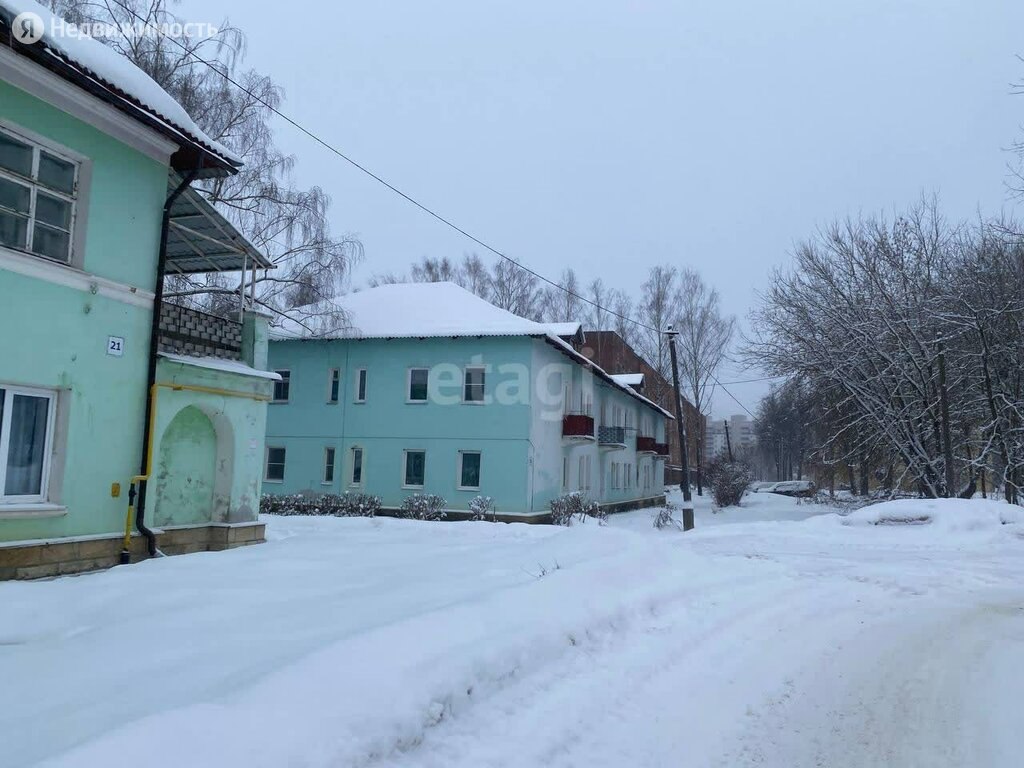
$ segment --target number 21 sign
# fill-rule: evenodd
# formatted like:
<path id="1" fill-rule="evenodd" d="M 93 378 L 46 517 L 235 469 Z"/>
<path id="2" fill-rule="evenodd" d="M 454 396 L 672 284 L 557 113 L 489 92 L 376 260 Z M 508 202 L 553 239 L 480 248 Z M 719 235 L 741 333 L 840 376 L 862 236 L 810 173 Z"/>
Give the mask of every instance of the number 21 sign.
<path id="1" fill-rule="evenodd" d="M 109 335 L 107 345 L 107 354 L 116 357 L 122 357 L 124 353 L 124 338 Z"/>

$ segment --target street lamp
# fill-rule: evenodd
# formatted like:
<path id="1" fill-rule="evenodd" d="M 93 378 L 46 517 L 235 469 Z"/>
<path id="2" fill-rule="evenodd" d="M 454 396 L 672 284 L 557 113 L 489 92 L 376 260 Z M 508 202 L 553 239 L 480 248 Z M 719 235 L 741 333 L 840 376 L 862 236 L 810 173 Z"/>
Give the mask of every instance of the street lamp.
<path id="1" fill-rule="evenodd" d="M 683 494 L 683 506 L 682 511 L 684 532 L 694 528 L 694 508 L 690 489 L 686 435 L 677 364 L 677 356 L 675 342 L 679 332 L 674 330 L 672 325 L 669 325 L 664 333 L 668 338 L 672 368 L 676 418 L 680 446 L 682 477 L 680 488 Z"/>

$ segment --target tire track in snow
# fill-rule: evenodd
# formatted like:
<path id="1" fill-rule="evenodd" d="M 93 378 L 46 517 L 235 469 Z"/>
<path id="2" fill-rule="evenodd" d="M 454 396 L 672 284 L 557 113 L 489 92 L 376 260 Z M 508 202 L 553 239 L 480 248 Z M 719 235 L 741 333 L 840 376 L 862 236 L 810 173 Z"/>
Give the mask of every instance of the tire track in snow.
<path id="1" fill-rule="evenodd" d="M 851 768 L 923 767 L 932 768 L 1016 768 L 1020 765 L 1024 719 L 1017 701 L 1024 682 L 1024 593 L 1007 597 L 1004 591 L 981 593 L 968 602 L 930 601 L 886 628 L 883 638 L 864 636 L 864 647 L 856 651 L 849 646 L 822 657 L 780 695 L 754 714 L 749 730 L 722 765 Z"/>
<path id="2" fill-rule="evenodd" d="M 741 722 L 749 694 L 741 681 L 717 678 L 714 670 L 735 668 L 736 656 L 746 654 L 752 663 L 774 644 L 776 653 L 792 643 L 791 633 L 772 632 L 780 627 L 813 618 L 822 602 L 840 602 L 849 589 L 831 584 L 810 587 L 786 577 L 770 576 L 764 581 L 745 583 L 683 601 L 643 624 L 620 633 L 611 633 L 581 647 L 562 666 L 535 671 L 463 711 L 454 711 L 450 720 L 429 731 L 415 748 L 391 756 L 377 765 L 432 768 L 455 765 L 489 766 L 660 765 L 665 753 L 683 757 L 693 750 L 694 734 L 681 727 L 687 717 L 700 730 L 700 697 L 723 694 L 710 688 L 732 688 L 733 713 Z M 726 722 L 704 730 L 704 749 L 722 749 L 717 736 L 728 731 Z M 783 671 L 771 670 L 769 676 L 782 676 Z"/>

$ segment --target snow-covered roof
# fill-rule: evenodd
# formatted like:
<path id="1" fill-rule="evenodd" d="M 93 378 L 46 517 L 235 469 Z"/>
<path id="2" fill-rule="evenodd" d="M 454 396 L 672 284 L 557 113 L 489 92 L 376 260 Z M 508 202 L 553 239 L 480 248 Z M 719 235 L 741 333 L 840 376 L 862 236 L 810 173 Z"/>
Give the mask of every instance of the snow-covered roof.
<path id="1" fill-rule="evenodd" d="M 627 373 L 625 374 L 611 374 L 611 377 L 621 384 L 633 387 L 642 386 L 644 383 L 644 375 L 641 373 Z"/>
<path id="2" fill-rule="evenodd" d="M 558 335 L 552 325 L 539 323 L 518 316 L 496 306 L 454 283 L 436 282 L 432 283 L 389 284 L 355 292 L 298 310 L 303 314 L 314 314 L 338 310 L 345 315 L 346 321 L 321 332 L 311 333 L 297 323 L 285 320 L 272 334 L 279 338 L 416 338 L 478 336 L 542 336 L 552 333 Z"/>
<path id="3" fill-rule="evenodd" d="M 121 54 L 99 41 L 85 35 L 54 35 L 53 30 L 62 28 L 63 21 L 49 10 L 33 0 L 0 0 L 0 10 L 9 25 L 19 13 L 30 12 L 37 14 L 43 21 L 45 29 L 42 39 L 30 46 L 22 46 L 21 50 L 37 49 L 45 52 L 55 60 L 70 66 L 93 83 L 117 96 L 122 95 L 135 102 L 166 128 L 190 143 L 196 143 L 234 165 L 242 165 L 241 159 L 230 150 L 207 136 L 180 105 L 150 77 Z"/>
<path id="4" fill-rule="evenodd" d="M 199 357 L 160 352 L 159 356 L 168 361 L 216 371 L 236 374 L 272 380 L 280 380 L 280 375 L 274 372 L 254 368 L 240 361 L 209 357 Z"/>
<path id="5" fill-rule="evenodd" d="M 296 320 L 286 319 L 270 332 L 271 339 L 277 341 L 308 339 L 368 339 L 524 336 L 543 338 L 562 353 L 592 371 L 595 375 L 670 418 L 674 416 L 638 393 L 630 385 L 622 384 L 563 340 L 563 332 L 568 325 L 579 329 L 579 323 L 539 323 L 516 315 L 498 307 L 452 282 L 432 282 L 382 285 L 297 309 L 297 315 L 340 315 L 345 318 L 332 327 L 312 330 Z"/>
<path id="6" fill-rule="evenodd" d="M 582 324 L 577 321 L 571 321 L 569 322 L 561 322 L 548 324 L 551 331 L 556 335 L 563 338 L 570 337 L 574 337 L 581 333 Z"/>

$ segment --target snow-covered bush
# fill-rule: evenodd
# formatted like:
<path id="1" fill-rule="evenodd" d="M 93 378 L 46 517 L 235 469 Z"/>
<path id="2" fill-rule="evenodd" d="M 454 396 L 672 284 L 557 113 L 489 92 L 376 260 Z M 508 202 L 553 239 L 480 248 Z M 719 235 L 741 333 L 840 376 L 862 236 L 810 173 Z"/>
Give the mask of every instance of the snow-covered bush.
<path id="1" fill-rule="evenodd" d="M 602 525 L 606 522 L 607 514 L 596 501 L 591 500 L 577 491 L 554 498 L 551 503 L 551 511 L 552 523 L 556 525 L 569 526 L 576 520 L 583 523 L 588 516 L 597 518 Z"/>
<path id="2" fill-rule="evenodd" d="M 360 493 L 330 494 L 316 495 L 299 493 L 286 495 L 265 494 L 260 499 L 260 513 L 286 516 L 303 515 L 348 517 L 374 517 L 381 507 L 381 497 Z"/>
<path id="3" fill-rule="evenodd" d="M 675 518 L 676 507 L 666 501 L 666 505 L 660 509 L 654 519 L 653 525 L 656 529 L 661 530 L 670 527 L 680 529 L 682 528 L 681 521 Z"/>
<path id="4" fill-rule="evenodd" d="M 435 521 L 444 519 L 448 516 L 445 510 L 447 503 L 443 497 L 433 494 L 417 494 L 406 497 L 401 503 L 401 516 L 408 519 L 425 520 Z"/>
<path id="5" fill-rule="evenodd" d="M 719 455 L 708 463 L 705 474 L 708 484 L 711 488 L 715 503 L 720 507 L 725 507 L 738 505 L 745 491 L 753 478 L 753 473 L 749 465 L 744 461 L 738 460 L 730 461 L 727 456 Z"/>
<path id="6" fill-rule="evenodd" d="M 495 507 L 493 498 L 488 496 L 479 495 L 470 500 L 469 507 L 471 514 L 471 519 L 475 521 L 495 520 Z"/>

